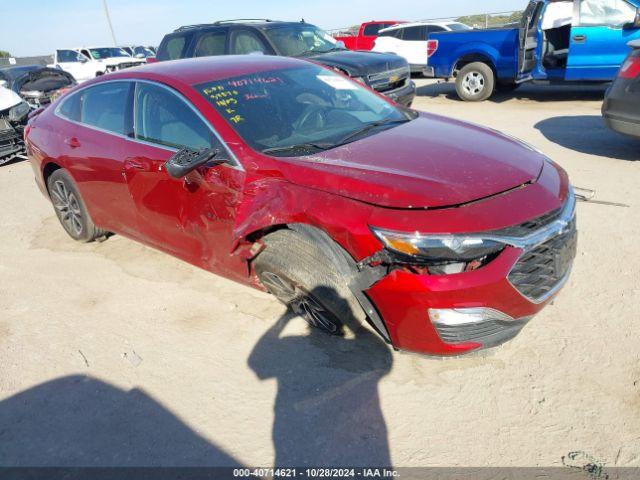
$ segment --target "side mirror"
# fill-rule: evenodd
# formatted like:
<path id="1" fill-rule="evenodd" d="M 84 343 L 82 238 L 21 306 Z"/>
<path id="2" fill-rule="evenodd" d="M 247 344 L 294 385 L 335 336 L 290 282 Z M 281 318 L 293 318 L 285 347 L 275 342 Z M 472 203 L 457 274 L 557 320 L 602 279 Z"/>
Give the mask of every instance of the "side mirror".
<path id="1" fill-rule="evenodd" d="M 82 55 L 79 55 L 78 59 L 80 63 L 87 63 L 88 61 L 88 59 Z"/>
<path id="2" fill-rule="evenodd" d="M 0 88 L 7 88 L 8 86 L 8 82 L 5 80 L 0 80 Z"/>
<path id="3" fill-rule="evenodd" d="M 172 177 L 178 179 L 183 177 L 197 168 L 201 166 L 208 165 L 212 166 L 221 164 L 226 162 L 226 159 L 217 156 L 221 155 L 221 150 L 216 148 L 205 148 L 197 151 L 187 148 L 183 148 L 170 157 L 165 166 L 168 174 Z"/>

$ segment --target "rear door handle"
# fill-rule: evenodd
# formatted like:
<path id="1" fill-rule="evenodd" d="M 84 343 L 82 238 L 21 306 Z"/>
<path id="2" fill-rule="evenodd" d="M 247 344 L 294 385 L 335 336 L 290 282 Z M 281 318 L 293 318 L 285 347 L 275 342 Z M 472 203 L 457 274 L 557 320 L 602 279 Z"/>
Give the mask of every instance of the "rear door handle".
<path id="1" fill-rule="evenodd" d="M 585 35 L 579 34 L 581 35 L 574 35 L 573 38 L 574 42 L 577 43 L 585 43 L 587 39 L 587 36 Z"/>
<path id="2" fill-rule="evenodd" d="M 69 147 L 73 148 L 77 148 L 81 146 L 81 144 L 77 138 L 76 137 L 73 137 L 66 139 L 65 142 Z"/>

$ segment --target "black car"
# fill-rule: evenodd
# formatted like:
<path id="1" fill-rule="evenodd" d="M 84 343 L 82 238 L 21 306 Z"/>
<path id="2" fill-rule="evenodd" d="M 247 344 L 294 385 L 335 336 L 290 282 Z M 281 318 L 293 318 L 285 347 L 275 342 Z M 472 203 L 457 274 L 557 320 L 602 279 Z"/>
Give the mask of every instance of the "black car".
<path id="1" fill-rule="evenodd" d="M 304 22 L 289 22 L 266 20 L 229 20 L 207 24 L 184 26 L 165 36 L 158 49 L 157 60 L 162 61 L 205 56 L 243 54 L 253 54 L 274 55 L 307 58 L 344 73 L 383 94 L 400 104 L 410 106 L 416 94 L 415 84 L 411 81 L 409 67 L 405 59 L 393 54 L 352 51 L 346 49 L 328 34 L 315 26 Z"/>
<path id="2" fill-rule="evenodd" d="M 632 50 L 619 72 L 617 77 L 607 92 L 603 106 L 602 111 L 605 122 L 610 128 L 620 133 L 640 137 L 640 40 L 628 43 Z"/>
<path id="3" fill-rule="evenodd" d="M 37 65 L 27 65 L 23 66 L 18 66 L 0 67 L 0 84 L 12 90 L 25 100 L 32 107 L 37 108 L 48 105 L 62 92 L 66 89 L 73 87 L 77 83 L 73 76 L 67 72 L 59 69 L 45 67 Z"/>

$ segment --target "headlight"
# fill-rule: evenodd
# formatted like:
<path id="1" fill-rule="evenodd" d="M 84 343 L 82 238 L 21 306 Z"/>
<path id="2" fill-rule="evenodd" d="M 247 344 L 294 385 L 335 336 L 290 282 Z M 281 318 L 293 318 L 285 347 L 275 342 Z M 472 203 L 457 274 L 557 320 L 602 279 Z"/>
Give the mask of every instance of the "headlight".
<path id="1" fill-rule="evenodd" d="M 422 235 L 418 233 L 410 234 L 372 228 L 373 233 L 383 242 L 387 249 L 398 254 L 402 257 L 409 258 L 429 266 L 430 272 L 436 274 L 446 274 L 459 273 L 466 270 L 479 268 L 488 257 L 492 257 L 501 251 L 507 245 L 497 241 L 482 238 L 478 236 L 452 235 Z"/>
<path id="2" fill-rule="evenodd" d="M 9 110 L 9 120 L 12 122 L 18 122 L 26 116 L 30 112 L 30 108 L 27 102 L 23 101 L 17 105 L 13 107 Z"/>

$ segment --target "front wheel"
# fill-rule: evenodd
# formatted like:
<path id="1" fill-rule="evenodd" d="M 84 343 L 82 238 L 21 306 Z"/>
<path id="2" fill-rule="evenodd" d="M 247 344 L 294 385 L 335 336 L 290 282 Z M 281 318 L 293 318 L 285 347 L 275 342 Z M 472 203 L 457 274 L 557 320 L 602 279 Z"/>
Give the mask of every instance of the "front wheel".
<path id="1" fill-rule="evenodd" d="M 462 100 L 472 102 L 478 102 L 487 100 L 493 94 L 495 86 L 495 76 L 491 67 L 484 63 L 480 62 L 474 62 L 463 67 L 458 73 L 456 80 L 456 90 L 458 95 Z"/>
<path id="2" fill-rule="evenodd" d="M 266 247 L 254 261 L 254 269 L 263 286 L 279 300 L 304 319 L 312 326 L 332 335 L 345 335 L 345 326 L 355 333 L 366 320 L 366 315 L 348 287 L 345 280 L 333 265 L 331 259 L 323 252 L 323 248 L 312 239 L 291 230 L 279 230 L 268 235 L 263 239 Z"/>

